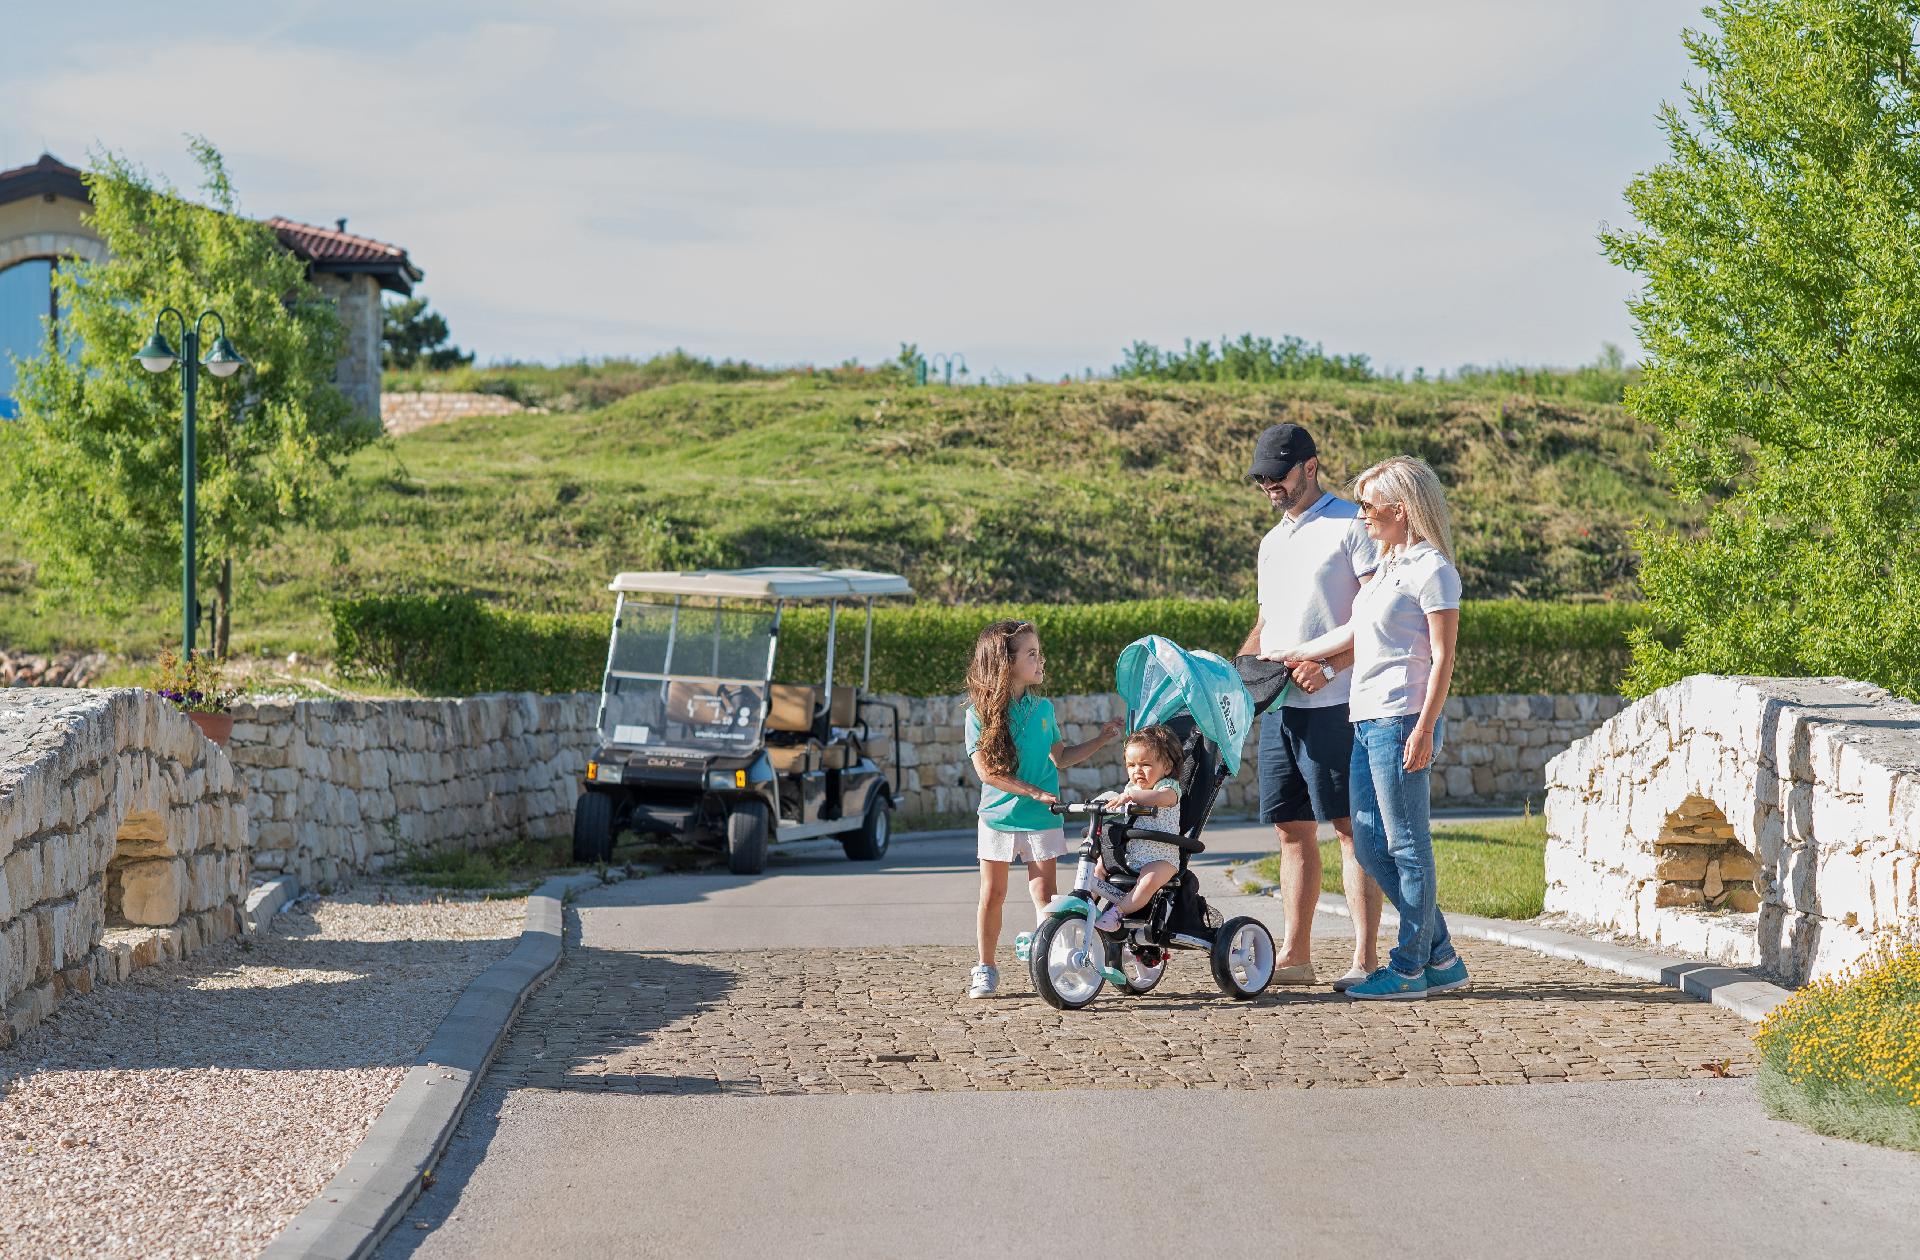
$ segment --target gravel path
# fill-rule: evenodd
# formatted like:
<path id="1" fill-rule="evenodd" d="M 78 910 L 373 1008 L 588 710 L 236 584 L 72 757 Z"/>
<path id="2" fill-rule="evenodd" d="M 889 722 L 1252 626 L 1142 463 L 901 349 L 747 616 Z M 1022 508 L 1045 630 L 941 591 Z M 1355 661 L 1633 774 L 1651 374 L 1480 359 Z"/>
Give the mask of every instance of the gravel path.
<path id="1" fill-rule="evenodd" d="M 226 941 L 177 966 L 154 968 L 70 1003 L 0 1056 L 0 1256 L 226 1256 L 255 1254 L 340 1169 L 464 985 L 516 943 L 526 901 L 434 901 L 415 892 L 364 886 L 331 899 L 305 901 L 278 916 L 265 937 Z"/>

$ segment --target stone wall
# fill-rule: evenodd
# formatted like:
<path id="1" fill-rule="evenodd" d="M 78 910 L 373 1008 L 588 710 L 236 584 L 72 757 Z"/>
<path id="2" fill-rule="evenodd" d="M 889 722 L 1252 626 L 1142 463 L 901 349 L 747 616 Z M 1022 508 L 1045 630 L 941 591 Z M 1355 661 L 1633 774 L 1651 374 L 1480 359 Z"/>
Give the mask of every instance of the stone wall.
<path id="1" fill-rule="evenodd" d="M 246 810 L 228 758 L 172 707 L 146 691 L 15 688 L 0 692 L 0 1010 L 0 1045 L 45 1017 L 65 994 L 123 978 L 137 967 L 175 958 L 238 930 L 248 879 Z"/>
<path id="2" fill-rule="evenodd" d="M 1446 709 L 1447 729 L 1443 748 L 1431 779 L 1433 804 L 1448 807 L 1507 805 L 1544 795 L 1547 760 L 1624 707 L 1617 696 L 1583 694 L 1558 696 L 1495 695 L 1451 698 Z M 963 748 L 964 697 L 881 697 L 901 706 L 903 751 L 901 762 L 906 801 L 900 816 L 901 823 L 966 814 L 977 806 L 978 786 Z M 1069 743 L 1091 738 L 1106 719 L 1126 717 L 1124 707 L 1116 695 L 1059 696 L 1053 699 Z M 1225 784 L 1215 810 L 1228 815 L 1257 812 L 1257 728 L 1244 751 L 1241 772 Z M 1063 775 L 1063 787 L 1084 795 L 1116 785 L 1122 779 L 1120 746 L 1116 744 Z M 891 738 L 882 738 L 875 747 L 882 756 L 891 756 Z"/>
<path id="3" fill-rule="evenodd" d="M 530 410 L 513 399 L 501 395 L 467 392 L 389 392 L 382 395 L 380 401 L 383 426 L 388 433 L 396 436 L 434 425 L 474 416 L 515 414 Z"/>
<path id="4" fill-rule="evenodd" d="M 1869 949 L 1876 935 L 1898 931 L 1920 917 L 1920 706 L 1895 699 L 1879 688 L 1842 679 L 1778 679 L 1695 676 L 1642 699 L 1549 763 L 1546 908 L 1589 923 L 1716 960 L 1759 967 L 1792 984 L 1837 972 Z"/>
<path id="5" fill-rule="evenodd" d="M 289 872 L 310 885 L 385 866 L 402 853 L 481 848 L 523 837 L 548 838 L 571 833 L 572 812 L 587 757 L 593 748 L 597 696 L 589 693 L 546 697 L 520 693 L 447 700 L 263 702 L 236 706 L 231 752 L 248 794 L 254 865 L 263 872 Z"/>
<path id="6" fill-rule="evenodd" d="M 311 277 L 316 289 L 335 302 L 342 325 L 342 338 L 333 380 L 358 413 L 369 416 L 381 416 L 381 383 L 383 315 L 380 284 L 372 275 L 317 272 Z"/>

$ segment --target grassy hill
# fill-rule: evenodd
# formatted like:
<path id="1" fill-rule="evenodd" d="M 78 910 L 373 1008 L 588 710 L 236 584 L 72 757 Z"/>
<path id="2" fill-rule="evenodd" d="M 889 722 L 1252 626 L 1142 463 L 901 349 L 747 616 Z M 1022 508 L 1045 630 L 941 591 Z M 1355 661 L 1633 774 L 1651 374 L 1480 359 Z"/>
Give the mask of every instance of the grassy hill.
<path id="1" fill-rule="evenodd" d="M 1548 598 L 1631 595 L 1634 587 L 1628 532 L 1640 518 L 1674 519 L 1677 509 L 1649 460 L 1650 433 L 1616 406 L 1443 385 L 1304 381 L 1271 385 L 1111 383 L 908 389 L 897 381 L 788 376 L 651 387 L 589 411 L 465 419 L 386 442 L 355 457 L 333 518 L 288 532 L 246 572 L 236 603 L 235 651 L 259 654 L 327 650 L 327 599 L 344 594 L 461 589 L 529 610 L 601 610 L 607 577 L 617 569 L 814 562 L 904 570 L 929 599 L 1051 601 L 1249 594 L 1257 540 L 1272 522 L 1265 500 L 1240 480 L 1256 433 L 1280 419 L 1311 425 L 1340 484 L 1382 456 L 1406 451 L 1430 460 L 1450 486 L 1468 596 Z M 176 614 L 166 593 L 135 607 L 106 612 L 90 597 L 35 609 L 29 564 L 2 540 L 0 642 L 28 648 L 87 645 L 141 653 L 173 632 Z"/>

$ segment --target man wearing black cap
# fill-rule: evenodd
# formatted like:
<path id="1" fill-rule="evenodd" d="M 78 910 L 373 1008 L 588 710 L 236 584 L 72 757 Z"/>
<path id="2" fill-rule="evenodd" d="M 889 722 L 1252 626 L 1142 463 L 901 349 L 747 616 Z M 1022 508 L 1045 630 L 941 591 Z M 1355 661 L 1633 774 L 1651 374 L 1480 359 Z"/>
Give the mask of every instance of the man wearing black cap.
<path id="1" fill-rule="evenodd" d="M 1287 701 L 1262 715 L 1259 762 L 1262 820 L 1276 825 L 1286 926 L 1274 980 L 1279 984 L 1316 984 L 1311 958 L 1311 927 L 1323 873 L 1317 838 L 1319 823 L 1330 823 L 1340 838 L 1345 893 L 1355 926 L 1354 968 L 1334 983 L 1337 990 L 1371 974 L 1378 965 L 1377 942 L 1382 894 L 1354 857 L 1347 782 L 1353 739 L 1347 706 L 1352 651 L 1338 657 L 1296 665 Z M 1248 475 L 1282 516 L 1261 542 L 1258 560 L 1258 619 L 1240 652 L 1271 658 L 1348 623 L 1357 592 L 1378 561 L 1355 504 L 1321 490 L 1316 444 L 1305 427 L 1283 422 L 1260 434 Z"/>

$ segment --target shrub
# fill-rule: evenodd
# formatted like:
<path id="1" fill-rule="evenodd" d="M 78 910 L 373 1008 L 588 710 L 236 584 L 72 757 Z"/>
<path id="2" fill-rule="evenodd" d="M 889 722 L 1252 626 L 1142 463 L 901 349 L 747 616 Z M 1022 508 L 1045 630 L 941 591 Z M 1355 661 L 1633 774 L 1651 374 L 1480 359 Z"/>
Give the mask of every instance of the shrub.
<path id="1" fill-rule="evenodd" d="M 499 690 L 569 691 L 598 689 L 605 661 L 610 614 L 537 614 L 496 609 L 466 595 L 403 595 L 337 601 L 333 607 L 336 660 L 343 670 L 437 694 L 463 694 Z M 1048 656 L 1048 690 L 1056 695 L 1110 690 L 1115 659 L 1124 645 L 1148 633 L 1161 634 L 1184 646 L 1233 655 L 1255 619 L 1252 601 L 1157 600 L 1057 606 L 915 604 L 877 609 L 874 631 L 872 685 L 876 690 L 918 695 L 957 694 L 975 637 L 982 625 L 1005 616 L 1035 621 Z M 1657 630 L 1645 608 L 1635 605 L 1469 601 L 1464 608 L 1455 694 L 1611 692 L 1630 657 L 1628 632 Z M 823 677 L 828 614 L 823 607 L 790 608 L 783 619 L 778 677 L 797 680 Z M 864 616 L 856 607 L 843 610 L 835 676 L 857 680 L 862 667 Z"/>
<path id="2" fill-rule="evenodd" d="M 1762 1056 L 1758 1091 L 1770 1114 L 1834 1136 L 1920 1151 L 1920 940 L 1889 941 L 1841 976 L 1813 982 L 1769 1014 L 1756 1037 Z"/>

